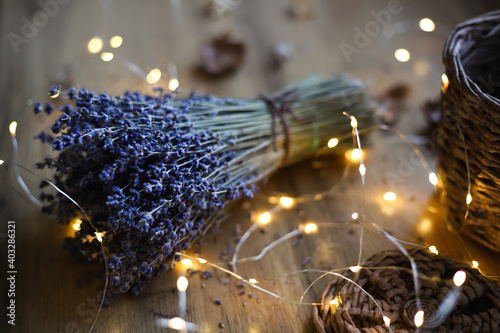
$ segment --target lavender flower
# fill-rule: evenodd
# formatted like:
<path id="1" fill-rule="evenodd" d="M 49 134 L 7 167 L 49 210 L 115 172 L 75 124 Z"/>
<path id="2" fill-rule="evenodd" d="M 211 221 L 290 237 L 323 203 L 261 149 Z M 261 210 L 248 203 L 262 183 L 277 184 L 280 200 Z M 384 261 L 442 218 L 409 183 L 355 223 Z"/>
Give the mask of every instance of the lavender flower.
<path id="1" fill-rule="evenodd" d="M 92 225 L 85 220 L 74 237 L 66 238 L 63 247 L 89 261 L 103 262 L 101 247 L 93 226 L 101 233 L 109 271 L 109 280 L 114 290 L 138 294 L 153 276 L 172 267 L 178 258 L 175 254 L 184 250 L 220 223 L 229 204 L 240 197 L 252 197 L 256 185 L 284 163 L 291 163 L 310 157 L 332 137 L 349 133 L 351 129 L 342 112 L 346 111 L 357 117 L 359 126 L 371 125 L 373 112 L 362 83 L 343 77 L 323 78 L 313 77 L 283 91 L 270 98 L 244 100 L 226 99 L 198 94 L 182 97 L 165 94 L 160 89 L 157 96 L 146 96 L 128 92 L 118 97 L 71 89 L 66 94 L 75 106 L 66 105 L 57 107 L 62 115 L 51 125 L 52 135 L 43 133 L 37 136 L 42 142 L 50 143 L 57 155 L 36 165 L 41 168 L 46 167 L 54 171 L 54 183 L 78 203 L 92 220 Z M 59 222 L 67 224 L 76 217 L 84 219 L 79 208 L 63 195 L 43 193 L 42 198 L 46 204 L 43 211 L 55 213 Z M 36 103 L 34 111 L 52 113 L 55 107 Z M 59 92 L 59 86 L 50 90 L 51 96 Z"/>

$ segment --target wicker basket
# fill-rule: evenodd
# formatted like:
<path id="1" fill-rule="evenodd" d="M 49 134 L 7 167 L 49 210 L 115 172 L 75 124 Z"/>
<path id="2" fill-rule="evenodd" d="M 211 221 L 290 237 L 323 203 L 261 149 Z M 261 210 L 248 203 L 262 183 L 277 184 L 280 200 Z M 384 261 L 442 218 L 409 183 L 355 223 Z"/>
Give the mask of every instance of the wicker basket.
<path id="1" fill-rule="evenodd" d="M 495 11 L 468 21 L 456 26 L 448 39 L 443 52 L 443 60 L 450 85 L 442 84 L 442 116 L 438 138 L 438 169 L 440 181 L 439 189 L 445 215 L 449 222 L 455 229 L 494 250 L 500 251 L 500 11 Z M 468 206 L 468 176 L 467 159 L 469 168 L 471 201 Z"/>
<path id="2" fill-rule="evenodd" d="M 409 254 L 414 258 L 420 275 L 429 279 L 419 279 L 421 306 L 425 314 L 421 332 L 500 332 L 500 288 L 493 282 L 468 265 L 459 263 L 441 255 L 434 255 L 422 249 L 412 249 Z M 416 305 L 415 292 L 409 259 L 398 251 L 387 251 L 376 254 L 366 261 L 363 268 L 356 274 L 349 270 L 345 275 L 371 294 L 391 322 L 390 327 L 393 332 L 415 332 L 414 318 L 419 309 Z M 322 295 L 319 306 L 314 306 L 313 319 L 316 331 L 321 333 L 366 332 L 378 333 L 389 332 L 389 328 L 384 325 L 383 316 L 370 298 L 357 287 L 343 279 L 338 278 L 327 286 Z M 445 297 L 450 294 L 453 284 L 450 280 L 459 269 L 466 272 L 466 280 L 458 292 L 458 301 L 450 314 L 442 319 L 436 311 Z M 402 269 L 390 268 L 397 267 Z"/>

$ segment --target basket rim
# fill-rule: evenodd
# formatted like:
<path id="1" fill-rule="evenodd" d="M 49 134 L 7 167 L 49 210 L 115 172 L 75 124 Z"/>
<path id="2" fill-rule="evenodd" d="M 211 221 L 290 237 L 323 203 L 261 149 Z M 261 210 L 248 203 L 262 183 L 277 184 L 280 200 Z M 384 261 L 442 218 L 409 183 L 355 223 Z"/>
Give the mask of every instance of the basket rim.
<path id="1" fill-rule="evenodd" d="M 484 33 L 486 38 L 496 33 L 500 36 L 500 9 L 472 18 L 455 26 L 447 39 L 443 50 L 442 61 L 447 73 L 453 75 L 448 75 L 449 80 L 457 79 L 458 83 L 466 92 L 471 94 L 477 99 L 487 103 L 491 107 L 500 111 L 500 99 L 482 90 L 468 75 L 462 65 L 460 52 L 464 43 L 471 41 L 470 36 L 479 32 Z"/>

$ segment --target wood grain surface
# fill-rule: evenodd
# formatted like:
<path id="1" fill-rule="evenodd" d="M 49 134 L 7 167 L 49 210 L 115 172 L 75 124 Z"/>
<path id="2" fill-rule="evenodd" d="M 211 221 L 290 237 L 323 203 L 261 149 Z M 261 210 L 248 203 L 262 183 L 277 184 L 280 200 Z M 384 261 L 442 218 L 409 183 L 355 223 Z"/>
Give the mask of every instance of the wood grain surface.
<path id="1" fill-rule="evenodd" d="M 299 19 L 290 15 L 291 0 L 240 0 L 233 12 L 221 17 L 206 14 L 206 1 L 182 1 L 182 15 L 175 14 L 170 1 L 98 1 L 64 0 L 39 2 L 3 0 L 0 9 L 0 159 L 10 161 L 14 158 L 8 126 L 13 120 L 18 122 L 19 163 L 32 171 L 35 163 L 52 152 L 32 138 L 55 119 L 43 116 L 34 117 L 31 106 L 34 101 L 48 101 L 48 86 L 60 83 L 118 95 L 127 89 L 147 92 L 150 88 L 142 77 L 130 70 L 132 64 L 146 72 L 157 67 L 166 73 L 170 63 L 176 65 L 181 87 L 228 97 L 253 97 L 261 93 L 268 93 L 312 74 L 328 75 L 345 72 L 368 81 L 373 95 L 377 96 L 396 83 L 406 83 L 413 91 L 396 126 L 412 138 L 427 132 L 426 123 L 419 110 L 424 100 L 437 97 L 440 91 L 441 49 L 453 25 L 492 9 L 491 1 L 344 1 L 322 0 L 312 1 L 312 17 Z M 350 223 L 352 213 L 366 211 L 367 218 L 402 239 L 427 246 L 435 245 L 440 252 L 461 260 L 477 260 L 483 274 L 500 275 L 499 255 L 448 230 L 426 172 L 415 159 L 410 148 L 394 134 L 378 131 L 368 137 L 365 158 L 367 173 L 365 206 L 357 168 L 352 166 L 343 177 L 347 163 L 343 154 L 324 156 L 283 169 L 270 179 L 255 199 L 237 205 L 219 232 L 205 238 L 206 244 L 194 246 L 190 251 L 226 268 L 228 263 L 219 254 L 236 244 L 234 232 L 237 225 L 244 231 L 252 224 L 250 217 L 274 207 L 267 200 L 269 195 L 299 196 L 333 189 L 330 196 L 306 202 L 274 215 L 266 231 L 257 231 L 241 250 L 241 257 L 256 255 L 277 234 L 284 235 L 298 225 L 312 220 L 318 223 L 341 222 L 300 239 L 297 246 L 294 239 L 279 246 L 257 263 L 241 263 L 237 274 L 262 281 L 261 286 L 283 298 L 278 299 L 248 287 L 240 288 L 237 279 L 207 266 L 191 268 L 211 271 L 214 276 L 206 280 L 195 274 L 189 278 L 186 319 L 197 324 L 200 332 L 312 332 L 311 306 L 296 304 L 304 293 L 304 303 L 316 302 L 329 277 L 321 279 L 305 293 L 307 287 L 322 274 L 315 272 L 289 273 L 307 269 L 328 270 L 356 265 L 359 251 L 360 225 Z M 101 284 L 94 277 L 103 270 L 100 265 L 81 262 L 61 249 L 62 239 L 72 233 L 71 227 L 59 225 L 53 217 L 45 215 L 23 195 L 16 181 L 14 168 L 7 162 L 2 168 L 3 178 L 0 184 L 0 216 L 2 327 L 8 332 L 88 332 L 94 319 Z M 167 332 L 154 324 L 158 318 L 178 316 L 176 278 L 188 268 L 179 263 L 175 269 L 154 280 L 139 296 L 119 295 L 108 308 L 103 309 L 94 328 L 94 332 Z M 244 64 L 233 75 L 215 80 L 197 74 L 203 44 L 226 31 L 246 44 Z M 8 303 L 6 278 L 7 249 L 6 245 L 7 221 L 16 221 L 16 326 L 7 325 L 4 312 Z M 361 257 L 394 247 L 378 233 L 365 229 Z M 104 51 L 113 51 L 114 59 L 106 63 L 86 50 L 87 42 L 94 36 L 100 36 L 105 43 Z M 289 61 L 277 67 L 272 58 L 272 46 L 279 42 L 291 45 L 296 52 Z M 356 46 L 357 32 L 372 27 L 372 36 L 347 59 L 341 51 L 341 42 Z M 387 28 L 376 33 L 376 14 L 395 4 L 400 11 L 387 17 Z M 436 31 L 430 33 L 418 30 L 418 20 L 427 16 L 436 22 Z M 24 180 L 35 195 L 39 194 L 37 177 L 21 170 Z M 422 148 L 432 168 L 435 163 L 435 145 L 431 139 Z M 411 54 L 410 62 L 402 63 L 395 60 L 394 50 L 405 47 Z M 112 50 L 107 42 L 113 35 L 123 36 L 123 46 Z M 397 194 L 397 201 L 385 202 L 381 195 L 390 190 Z M 159 84 L 167 85 L 169 76 L 165 74 Z M 57 4 L 51 9 L 44 9 L 44 3 Z M 30 31 L 27 22 L 40 25 Z M 222 305 L 213 303 L 217 297 Z"/>

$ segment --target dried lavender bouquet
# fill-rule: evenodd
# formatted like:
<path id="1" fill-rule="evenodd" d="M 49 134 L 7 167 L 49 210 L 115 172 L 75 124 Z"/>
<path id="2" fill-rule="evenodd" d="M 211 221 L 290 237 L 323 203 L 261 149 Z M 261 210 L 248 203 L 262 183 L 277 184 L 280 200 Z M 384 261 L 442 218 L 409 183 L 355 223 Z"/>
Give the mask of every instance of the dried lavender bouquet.
<path id="1" fill-rule="evenodd" d="M 78 217 L 84 221 L 75 236 L 65 239 L 64 247 L 88 260 L 108 263 L 110 283 L 115 291 L 139 293 L 150 279 L 173 265 L 176 252 L 183 251 L 223 220 L 223 210 L 232 202 L 242 196 L 252 197 L 256 185 L 281 166 L 309 158 L 332 137 L 351 133 L 350 120 L 343 115 L 344 111 L 356 117 L 360 127 L 369 126 L 373 120 L 373 108 L 363 83 L 344 76 L 326 78 L 312 77 L 270 96 L 252 99 L 228 99 L 199 94 L 181 97 L 158 90 L 156 97 L 127 92 L 119 97 L 71 89 L 64 93 L 75 104 L 56 107 L 63 113 L 51 126 L 51 134 L 42 132 L 37 138 L 52 145 L 56 155 L 36 165 L 40 168 L 48 168 L 54 171 L 54 183 L 81 206 L 87 215 L 63 193 L 44 193 L 40 196 L 45 202 L 44 212 L 56 214 L 59 222 L 66 224 Z M 50 114 L 54 109 L 53 105 L 36 103 L 35 114 L 44 111 Z M 57 88 L 51 88 L 51 94 L 58 94 Z"/>

